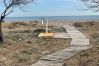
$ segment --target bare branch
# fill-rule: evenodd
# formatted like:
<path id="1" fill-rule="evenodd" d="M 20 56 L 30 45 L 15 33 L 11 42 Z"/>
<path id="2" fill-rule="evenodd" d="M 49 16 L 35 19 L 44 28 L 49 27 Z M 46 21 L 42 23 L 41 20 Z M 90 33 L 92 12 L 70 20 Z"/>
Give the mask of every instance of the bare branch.
<path id="1" fill-rule="evenodd" d="M 14 11 L 13 10 L 13 9 L 10 11 L 9 10 L 9 9 L 19 7 L 22 7 L 22 5 L 27 5 L 29 3 L 33 2 L 35 0 L 10 0 L 6 1 L 8 0 L 3 0 L 4 6 L 5 4 L 5 9 L 2 13 L 1 16 L 6 16 Z"/>
<path id="2" fill-rule="evenodd" d="M 4 0 L 4 4 L 6 8 L 7 7 L 6 0 Z"/>
<path id="3" fill-rule="evenodd" d="M 1 15 L 6 16 L 6 12 L 11 8 L 12 4 L 13 3 L 10 4 L 6 7 L 4 11 Z"/>
<path id="4" fill-rule="evenodd" d="M 6 14 L 4 15 L 6 16 L 13 12 L 13 10 L 10 11 Z"/>
<path id="5" fill-rule="evenodd" d="M 99 0 L 79 0 L 81 1 L 89 8 L 87 9 L 91 9 L 95 11 L 99 11 Z"/>

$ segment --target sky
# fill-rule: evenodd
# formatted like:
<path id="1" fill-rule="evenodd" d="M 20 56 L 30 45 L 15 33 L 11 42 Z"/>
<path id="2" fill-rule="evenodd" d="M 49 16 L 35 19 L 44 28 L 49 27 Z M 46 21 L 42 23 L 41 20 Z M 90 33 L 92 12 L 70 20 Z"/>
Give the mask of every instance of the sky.
<path id="1" fill-rule="evenodd" d="M 99 15 L 99 12 L 95 12 L 91 10 L 86 10 L 85 11 L 86 7 L 80 0 L 35 0 L 34 3 L 29 4 L 29 5 L 24 7 L 25 12 L 21 10 L 17 9 L 15 9 L 13 13 L 9 14 L 8 17 L 24 17 L 39 16 L 73 16 L 88 15 Z M 3 6 L 0 6 L 0 14 L 2 12 L 3 8 Z"/>

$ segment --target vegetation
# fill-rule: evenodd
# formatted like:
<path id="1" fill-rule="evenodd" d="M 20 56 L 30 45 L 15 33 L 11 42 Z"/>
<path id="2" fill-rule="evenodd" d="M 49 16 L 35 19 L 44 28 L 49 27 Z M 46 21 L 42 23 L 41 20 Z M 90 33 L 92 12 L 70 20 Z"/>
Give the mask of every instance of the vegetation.
<path id="1" fill-rule="evenodd" d="M 78 24 L 77 22 L 73 24 L 73 26 L 78 27 L 83 27 L 83 25 L 79 23 Z"/>
<path id="2" fill-rule="evenodd" d="M 36 36 L 34 35 L 46 30 L 42 30 L 45 28 L 43 27 L 37 23 L 32 22 L 31 25 L 29 22 L 25 24 L 25 27 L 24 24 L 21 23 L 21 26 L 19 22 L 18 23 L 13 24 L 16 25 L 18 25 L 18 28 L 17 26 L 12 29 L 7 28 L 14 23 L 4 23 L 3 26 L 4 39 L 5 41 L 3 45 L 0 45 L 0 66 L 29 66 L 35 62 L 40 58 L 43 56 L 50 54 L 54 52 L 56 52 L 65 48 L 69 46 L 69 39 L 62 39 L 46 38 L 38 38 L 37 34 Z M 49 26 L 50 32 L 56 32 L 59 30 L 57 29 L 62 29 L 58 31 L 61 31 L 61 33 L 64 29 L 61 27 L 56 28 L 57 26 L 50 27 L 50 24 Z M 54 29 L 55 27 L 56 31 Z M 36 26 L 31 26 L 34 25 Z M 25 23 L 24 21 L 23 23 Z"/>
<path id="3" fill-rule="evenodd" d="M 35 29 L 33 32 L 34 36 L 37 37 L 39 37 L 37 36 L 41 33 L 47 32 L 45 31 L 47 30 L 43 29 L 39 28 L 41 29 Z"/>
<path id="4" fill-rule="evenodd" d="M 78 54 L 67 60 L 65 64 L 63 65 L 66 66 L 99 66 L 99 22 L 80 22 L 82 23 L 77 23 L 79 24 L 83 27 L 77 26 L 76 25 L 77 29 L 78 29 L 82 32 L 89 38 L 90 38 L 90 42 L 92 46 L 92 48 L 88 50 L 82 51 Z M 77 24 L 76 22 L 75 24 Z"/>

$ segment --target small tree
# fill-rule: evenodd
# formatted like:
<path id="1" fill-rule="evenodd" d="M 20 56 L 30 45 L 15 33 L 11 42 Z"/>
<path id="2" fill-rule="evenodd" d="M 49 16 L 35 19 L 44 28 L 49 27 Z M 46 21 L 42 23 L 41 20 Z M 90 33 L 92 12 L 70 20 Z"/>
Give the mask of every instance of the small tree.
<path id="1" fill-rule="evenodd" d="M 96 11 L 99 11 L 99 0 L 79 0 L 82 1 L 88 8 L 89 9 Z"/>
<path id="2" fill-rule="evenodd" d="M 0 43 L 3 43 L 4 42 L 2 32 L 2 22 L 3 22 L 5 17 L 11 13 L 12 13 L 15 8 L 25 6 L 30 3 L 34 1 L 35 0 L 0 0 L 0 3 L 4 5 L 3 9 L 4 7 L 4 12 L 3 10 L 0 16 Z M 1 6 L 1 5 L 0 4 L 0 6 Z"/>

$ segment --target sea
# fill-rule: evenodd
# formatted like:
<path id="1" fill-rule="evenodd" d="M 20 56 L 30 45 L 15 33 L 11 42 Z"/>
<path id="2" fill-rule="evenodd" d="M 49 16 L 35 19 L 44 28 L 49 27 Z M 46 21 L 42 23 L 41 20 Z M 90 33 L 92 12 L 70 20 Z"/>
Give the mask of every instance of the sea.
<path id="1" fill-rule="evenodd" d="M 9 21 L 11 22 L 20 21 L 28 21 L 41 20 L 43 17 L 44 19 L 48 18 L 48 20 L 60 20 L 73 21 L 99 21 L 99 15 L 92 15 L 90 16 L 40 16 L 26 17 L 6 17 L 5 20 L 6 21 L 10 22 Z"/>

